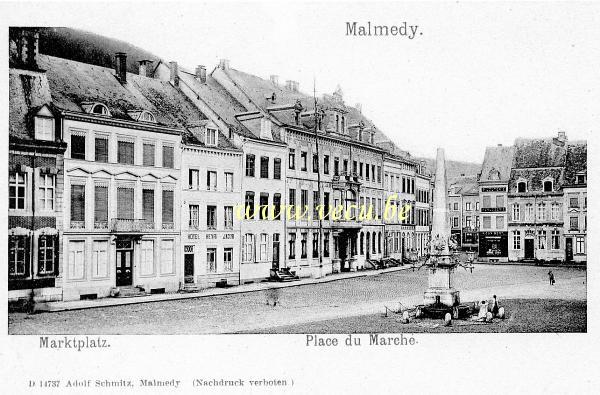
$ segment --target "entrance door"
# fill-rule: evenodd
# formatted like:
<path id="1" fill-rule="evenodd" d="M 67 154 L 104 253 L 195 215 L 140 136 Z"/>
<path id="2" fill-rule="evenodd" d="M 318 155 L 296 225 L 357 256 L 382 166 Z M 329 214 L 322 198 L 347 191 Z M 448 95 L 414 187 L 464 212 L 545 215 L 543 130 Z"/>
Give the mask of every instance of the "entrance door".
<path id="1" fill-rule="evenodd" d="M 566 261 L 572 261 L 573 259 L 573 238 L 569 237 L 570 238 L 566 238 L 566 248 L 565 246 L 566 254 Z"/>
<path id="2" fill-rule="evenodd" d="M 280 246 L 279 233 L 278 235 L 277 233 L 273 235 L 273 253 L 272 255 L 273 259 L 272 263 L 272 267 L 274 270 L 278 270 L 279 268 L 280 254 Z"/>
<path id="3" fill-rule="evenodd" d="M 525 239 L 524 241 L 525 255 L 525 259 L 534 259 L 534 239 Z"/>
<path id="4" fill-rule="evenodd" d="M 184 283 L 188 284 L 190 283 L 194 283 L 194 254 L 192 253 L 188 253 L 184 254 Z"/>
<path id="5" fill-rule="evenodd" d="M 116 286 L 131 286 L 133 283 L 133 247 L 131 241 L 124 241 L 120 242 L 117 242 L 116 261 Z"/>

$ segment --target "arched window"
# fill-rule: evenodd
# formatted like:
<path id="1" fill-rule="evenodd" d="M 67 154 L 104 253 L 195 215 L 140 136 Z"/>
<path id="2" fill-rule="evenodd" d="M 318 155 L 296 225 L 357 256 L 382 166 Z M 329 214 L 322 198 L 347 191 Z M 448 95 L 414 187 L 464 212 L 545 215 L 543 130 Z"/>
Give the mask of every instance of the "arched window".
<path id="1" fill-rule="evenodd" d="M 139 121 L 156 123 L 156 120 L 153 114 L 148 111 L 144 111 L 140 114 Z"/>
<path id="2" fill-rule="evenodd" d="M 518 182 L 518 191 L 519 193 L 523 193 L 527 191 L 527 183 L 525 181 L 522 181 Z"/>
<path id="3" fill-rule="evenodd" d="M 92 108 L 92 113 L 100 115 L 105 115 L 110 116 L 110 111 L 109 113 L 108 107 L 103 104 L 99 103 L 96 103 Z"/>
<path id="4" fill-rule="evenodd" d="M 336 132 L 340 133 L 339 132 L 339 115 L 336 114 Z"/>
<path id="5" fill-rule="evenodd" d="M 553 188 L 553 182 L 549 180 L 546 181 L 545 180 L 543 184 L 544 192 L 552 192 Z"/>

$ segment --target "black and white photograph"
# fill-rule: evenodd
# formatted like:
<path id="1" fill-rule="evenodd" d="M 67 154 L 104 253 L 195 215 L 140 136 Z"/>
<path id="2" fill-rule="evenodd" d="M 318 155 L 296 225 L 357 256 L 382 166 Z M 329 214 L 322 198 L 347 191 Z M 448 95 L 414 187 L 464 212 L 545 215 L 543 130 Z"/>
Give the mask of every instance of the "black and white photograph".
<path id="1" fill-rule="evenodd" d="M 507 393 L 592 393 L 599 383 L 590 368 L 600 361 L 595 352 L 598 314 L 593 311 L 598 287 L 596 231 L 597 204 L 587 196 L 597 190 L 593 167 L 600 122 L 600 4 L 593 2 L 204 2 L 1 3 L 3 55 L 1 118 L 7 130 L 1 159 L 8 165 L 3 188 L 8 207 L 0 225 L 5 238 L 6 332 L 2 335 L 3 385 L 13 393 L 436 393 L 444 391 Z"/>

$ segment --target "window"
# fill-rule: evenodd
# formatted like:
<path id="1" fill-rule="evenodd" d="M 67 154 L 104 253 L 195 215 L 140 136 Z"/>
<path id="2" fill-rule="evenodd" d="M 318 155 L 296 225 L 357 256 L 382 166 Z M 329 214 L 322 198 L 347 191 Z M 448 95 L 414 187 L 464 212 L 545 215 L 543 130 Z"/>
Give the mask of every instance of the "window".
<path id="1" fill-rule="evenodd" d="M 330 233 L 328 232 L 324 232 L 323 249 L 323 256 L 325 257 L 329 257 L 329 243 Z"/>
<path id="2" fill-rule="evenodd" d="M 28 275 L 29 255 L 29 238 L 26 236 L 9 236 L 9 261 L 8 263 L 10 276 L 23 276 Z"/>
<path id="3" fill-rule="evenodd" d="M 572 217 L 570 217 L 570 230 L 578 230 L 579 226 L 578 225 L 578 217 L 574 216 Z"/>
<path id="4" fill-rule="evenodd" d="M 127 187 L 117 187 L 117 218 L 122 219 L 134 219 L 134 189 Z"/>
<path id="5" fill-rule="evenodd" d="M 323 173 L 325 174 L 329 174 L 329 155 L 324 155 L 323 166 Z"/>
<path id="6" fill-rule="evenodd" d="M 233 248 L 228 247 L 230 248 L 224 248 L 224 254 L 223 258 L 224 266 L 224 270 L 228 272 L 233 272 Z"/>
<path id="7" fill-rule="evenodd" d="M 171 190 L 162 190 L 162 216 L 163 230 L 168 228 L 172 229 L 174 224 L 174 212 L 173 214 L 174 192 Z"/>
<path id="8" fill-rule="evenodd" d="M 583 237 L 576 237 L 575 249 L 575 253 L 578 254 L 584 254 L 586 253 L 585 244 L 585 238 Z"/>
<path id="9" fill-rule="evenodd" d="M 288 203 L 290 207 L 290 208 L 289 212 L 291 216 L 293 216 L 295 212 L 296 208 L 296 190 L 294 189 L 289 189 L 288 199 Z M 291 220 L 293 218 L 288 218 L 288 220 Z"/>
<path id="10" fill-rule="evenodd" d="M 362 177 L 363 177 L 363 167 L 364 167 L 362 162 L 360 162 L 359 165 L 359 176 Z"/>
<path id="11" fill-rule="evenodd" d="M 108 161 L 108 139 L 105 137 L 96 137 L 95 140 L 95 161 L 98 162 L 107 163 Z"/>
<path id="12" fill-rule="evenodd" d="M 534 217 L 534 209 L 532 204 L 531 203 L 527 203 L 526 206 L 526 220 L 529 221 L 533 221 Z"/>
<path id="13" fill-rule="evenodd" d="M 207 272 L 210 273 L 215 273 L 217 272 L 216 253 L 216 248 L 207 248 Z"/>
<path id="14" fill-rule="evenodd" d="M 456 201 L 453 205 L 453 210 L 456 210 L 457 212 L 458 208 L 458 204 Z"/>
<path id="15" fill-rule="evenodd" d="M 55 183 L 55 176 L 48 174 L 40 174 L 40 185 L 39 190 L 40 204 L 39 208 L 42 210 L 54 210 Z"/>
<path id="16" fill-rule="evenodd" d="M 586 183 L 585 179 L 585 175 L 577 175 L 576 178 L 576 183 L 579 184 L 584 184 Z"/>
<path id="17" fill-rule="evenodd" d="M 406 187 L 406 181 L 405 177 L 402 177 L 402 193 L 405 193 L 407 188 Z"/>
<path id="18" fill-rule="evenodd" d="M 142 257 L 141 268 L 141 275 L 150 275 L 154 274 L 154 240 L 141 240 L 141 253 Z"/>
<path id="19" fill-rule="evenodd" d="M 543 203 L 538 203 L 537 208 L 537 219 L 540 220 L 545 220 L 545 204 Z"/>
<path id="20" fill-rule="evenodd" d="M 520 206 L 518 203 L 514 203 L 512 206 L 512 217 L 513 221 L 520 221 Z"/>
<path id="21" fill-rule="evenodd" d="M 273 219 L 276 220 L 280 220 L 281 218 L 281 194 L 277 193 L 273 195 Z"/>
<path id="22" fill-rule="evenodd" d="M 224 228 L 227 229 L 233 229 L 233 207 L 231 206 L 225 206 L 224 209 Z"/>
<path id="23" fill-rule="evenodd" d="M 521 248 L 521 240 L 520 231 L 516 230 L 517 231 L 513 231 L 513 249 L 518 250 L 522 249 Z"/>
<path id="24" fill-rule="evenodd" d="M 55 272 L 55 268 L 54 264 L 56 260 L 57 237 L 55 236 L 41 235 L 38 240 L 38 273 L 42 275 L 45 274 L 52 274 Z"/>
<path id="25" fill-rule="evenodd" d="M 525 193 L 527 190 L 527 183 L 523 181 L 519 182 L 518 181 L 517 188 L 518 193 Z"/>
<path id="26" fill-rule="evenodd" d="M 199 227 L 199 205 L 189 205 L 189 227 L 194 229 L 198 229 Z"/>
<path id="27" fill-rule="evenodd" d="M 163 159 L 162 157 L 163 163 L 163 167 L 166 168 L 174 168 L 174 147 L 169 145 L 163 145 L 162 149 Z"/>
<path id="28" fill-rule="evenodd" d="M 93 241 L 92 252 L 92 278 L 104 278 L 108 276 L 108 241 Z"/>
<path id="29" fill-rule="evenodd" d="M 317 232 L 313 232 L 312 249 L 312 257 L 315 258 L 319 257 L 319 233 Z"/>
<path id="30" fill-rule="evenodd" d="M 263 261 L 263 262 L 268 260 L 268 234 L 264 233 L 260 234 L 259 255 L 259 261 Z"/>
<path id="31" fill-rule="evenodd" d="M 500 195 L 497 195 L 496 198 L 496 207 L 503 208 L 504 206 L 504 196 Z"/>
<path id="32" fill-rule="evenodd" d="M 328 192 L 324 192 L 324 200 L 323 204 L 324 208 L 323 213 L 323 219 L 326 220 L 329 218 L 329 211 L 330 193 Z"/>
<path id="33" fill-rule="evenodd" d="M 39 140 L 45 140 L 50 141 L 54 140 L 54 119 L 49 117 L 43 117 L 35 116 L 35 138 Z"/>
<path id="34" fill-rule="evenodd" d="M 303 151 L 301 153 L 301 170 L 303 171 L 307 171 L 307 152 Z"/>
<path id="35" fill-rule="evenodd" d="M 561 249 L 560 248 L 560 233 L 558 229 L 554 229 L 552 232 L 551 241 L 551 248 L 555 250 Z"/>
<path id="36" fill-rule="evenodd" d="M 307 258 L 307 243 L 308 233 L 305 232 L 301 234 L 301 259 L 303 259 Z"/>
<path id="37" fill-rule="evenodd" d="M 134 143 L 129 141 L 118 141 L 118 163 L 122 164 L 126 164 L 133 165 L 134 163 Z"/>
<path id="38" fill-rule="evenodd" d="M 459 227 L 459 218 L 457 217 L 453 217 L 453 227 Z"/>
<path id="39" fill-rule="evenodd" d="M 156 123 L 156 121 L 154 115 L 148 111 L 143 111 L 140 115 L 138 119 L 138 121 L 149 122 Z"/>
<path id="40" fill-rule="evenodd" d="M 295 170 L 295 150 L 293 149 L 289 149 L 289 155 L 288 159 L 289 165 L 289 169 L 293 170 L 294 168 Z"/>
<path id="41" fill-rule="evenodd" d="M 339 175 L 339 159 L 340 158 L 336 157 L 334 159 L 334 175 L 337 176 Z"/>
<path id="42" fill-rule="evenodd" d="M 559 220 L 560 218 L 560 205 L 557 203 L 553 203 L 551 207 L 551 219 L 554 220 Z"/>
<path id="43" fill-rule="evenodd" d="M 152 143 L 144 143 L 143 146 L 143 166 L 154 166 L 155 164 L 155 145 Z"/>
<path id="44" fill-rule="evenodd" d="M 379 183 L 380 184 L 382 180 L 381 174 L 382 172 L 381 170 L 381 166 L 377 166 L 377 183 Z"/>
<path id="45" fill-rule="evenodd" d="M 273 178 L 279 180 L 281 179 L 281 159 L 279 158 L 274 158 Z"/>
<path id="46" fill-rule="evenodd" d="M 245 199 L 245 209 L 246 219 L 253 219 L 254 217 L 254 192 L 246 192 Z"/>
<path id="47" fill-rule="evenodd" d="M 246 168 L 245 172 L 246 176 L 250 177 L 254 177 L 255 175 L 255 155 L 250 154 L 246 154 Z"/>
<path id="48" fill-rule="evenodd" d="M 368 182 L 370 179 L 370 165 L 368 164 L 366 164 L 366 168 L 365 177 Z"/>
<path id="49" fill-rule="evenodd" d="M 85 185 L 71 185 L 71 227 L 84 227 L 85 219 Z"/>
<path id="50" fill-rule="evenodd" d="M 296 234 L 294 233 L 290 233 L 289 236 L 289 241 L 288 239 L 289 246 L 288 251 L 289 249 L 289 259 L 295 259 Z"/>
<path id="51" fill-rule="evenodd" d="M 269 202 L 269 197 L 268 193 L 261 193 L 259 197 L 259 219 L 264 220 L 268 219 Z"/>
<path id="52" fill-rule="evenodd" d="M 317 154 L 313 154 L 312 167 L 313 174 L 314 173 L 318 173 L 319 171 L 319 159 Z"/>
<path id="53" fill-rule="evenodd" d="M 346 174 L 348 174 L 348 161 L 349 160 L 345 159 L 343 161 L 343 172 Z"/>
<path id="54" fill-rule="evenodd" d="M 504 217 L 502 216 L 496 216 L 496 229 L 503 229 L 504 227 Z"/>
<path id="55" fill-rule="evenodd" d="M 99 229 L 108 229 L 108 187 L 104 186 L 96 185 L 94 189 L 94 228 Z"/>
<path id="56" fill-rule="evenodd" d="M 216 191 L 217 189 L 217 172 L 215 171 L 209 171 L 211 170 L 207 171 L 207 190 L 212 191 Z"/>
<path id="57" fill-rule="evenodd" d="M 483 229 L 491 229 L 491 217 L 487 216 L 484 216 L 483 219 Z"/>
<path id="58" fill-rule="evenodd" d="M 267 157 L 262 156 L 260 159 L 260 178 L 268 178 L 269 176 L 269 158 Z"/>
<path id="59" fill-rule="evenodd" d="M 252 234 L 245 234 L 244 236 L 243 251 L 243 262 L 253 262 L 254 260 L 254 235 Z"/>
<path id="60" fill-rule="evenodd" d="M 304 217 L 304 213 L 308 210 L 308 204 L 309 206 L 308 199 L 308 190 L 303 190 L 305 189 L 301 190 L 301 199 L 300 212 L 302 213 L 302 217 Z"/>
<path id="61" fill-rule="evenodd" d="M 163 274 L 170 274 L 175 273 L 174 256 L 174 240 L 162 240 L 161 245 L 161 254 L 160 258 L 161 272 Z"/>
<path id="62" fill-rule="evenodd" d="M 538 231 L 538 249 L 546 249 L 546 232 L 545 230 L 542 230 Z"/>
<path id="63" fill-rule="evenodd" d="M 487 195 L 484 195 L 483 198 L 483 208 L 490 208 L 491 206 L 491 196 Z"/>
<path id="64" fill-rule="evenodd" d="M 572 208 L 579 208 L 579 200 L 578 196 L 574 195 L 570 195 L 569 198 L 569 207 Z"/>
<path id="65" fill-rule="evenodd" d="M 465 210 L 467 211 L 471 211 L 471 202 L 466 202 L 465 205 Z"/>
<path id="66" fill-rule="evenodd" d="M 553 184 L 552 181 L 544 181 L 543 186 L 544 192 L 552 192 L 553 188 Z"/>
<path id="67" fill-rule="evenodd" d="M 142 189 L 142 212 L 143 218 L 145 223 L 152 228 L 154 228 L 154 199 L 155 197 L 153 189 Z"/>
<path id="68" fill-rule="evenodd" d="M 68 254 L 68 264 L 67 273 L 69 279 L 83 279 L 85 272 L 85 241 L 79 241 L 81 240 L 74 241 L 69 241 Z"/>
<path id="69" fill-rule="evenodd" d="M 199 186 L 199 170 L 195 169 L 189 169 L 188 172 L 188 181 L 189 189 L 197 190 Z"/>
<path id="70" fill-rule="evenodd" d="M 465 227 L 470 228 L 471 228 L 472 222 L 472 218 L 470 216 L 466 216 L 468 217 L 465 217 Z M 421 222 L 423 222 L 422 220 Z"/>
<path id="71" fill-rule="evenodd" d="M 24 173 L 14 172 L 16 173 L 10 173 L 9 180 L 9 209 L 25 210 L 26 194 L 26 174 Z"/>
<path id="72" fill-rule="evenodd" d="M 205 144 L 209 146 L 216 146 L 217 144 L 217 132 L 216 130 L 211 128 L 207 128 L 206 133 Z"/>
<path id="73" fill-rule="evenodd" d="M 91 112 L 94 114 L 111 116 L 110 115 L 110 113 L 108 109 L 105 105 L 101 104 L 95 104 L 92 108 Z"/>
<path id="74" fill-rule="evenodd" d="M 477 202 L 475 202 L 475 209 L 476 211 L 479 210 L 480 206 L 480 204 L 477 200 Z"/>
<path id="75" fill-rule="evenodd" d="M 71 135 L 71 140 L 70 144 L 71 152 L 71 159 L 78 159 L 85 160 L 85 148 L 86 140 L 84 135 Z"/>
<path id="76" fill-rule="evenodd" d="M 233 173 L 229 172 L 225 172 L 225 190 L 229 192 L 232 192 L 233 190 Z"/>
<path id="77" fill-rule="evenodd" d="M 318 218 L 319 220 L 319 209 L 320 199 L 319 192 L 317 191 L 313 191 L 313 219 L 317 220 Z"/>
<path id="78" fill-rule="evenodd" d="M 207 228 L 210 229 L 216 229 L 216 206 L 207 206 Z"/>

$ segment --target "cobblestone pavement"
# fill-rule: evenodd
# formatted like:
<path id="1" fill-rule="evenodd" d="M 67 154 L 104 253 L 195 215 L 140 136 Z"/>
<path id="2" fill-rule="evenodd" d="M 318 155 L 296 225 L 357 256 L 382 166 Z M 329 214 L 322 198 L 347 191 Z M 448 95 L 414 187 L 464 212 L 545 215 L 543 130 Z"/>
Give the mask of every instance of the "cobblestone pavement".
<path id="1" fill-rule="evenodd" d="M 405 303 L 418 302 L 427 284 L 426 270 L 414 271 L 410 270 L 330 282 L 263 291 L 122 306 L 31 315 L 9 314 L 9 333 L 14 334 L 181 334 L 230 333 L 340 317 L 367 314 L 383 310 L 383 306 L 401 300 Z M 472 273 L 461 269 L 456 271 L 455 284 L 465 297 L 475 296 L 478 291 L 498 292 L 500 298 L 504 297 L 503 292 L 526 297 L 571 298 L 585 299 L 586 285 L 586 270 L 579 268 L 552 268 L 557 282 L 556 288 L 551 288 L 547 283 L 548 267 L 502 265 L 477 265 Z"/>

